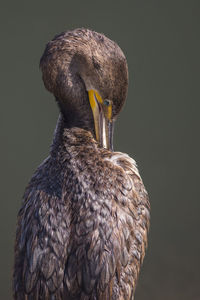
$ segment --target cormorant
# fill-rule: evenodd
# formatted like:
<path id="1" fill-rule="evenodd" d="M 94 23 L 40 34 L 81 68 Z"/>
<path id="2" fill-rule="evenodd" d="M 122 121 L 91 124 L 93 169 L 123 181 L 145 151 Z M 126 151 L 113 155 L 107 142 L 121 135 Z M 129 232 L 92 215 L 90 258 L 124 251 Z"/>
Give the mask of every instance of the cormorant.
<path id="1" fill-rule="evenodd" d="M 149 224 L 149 213 L 150 209 L 148 196 L 134 160 L 127 155 L 119 152 L 113 152 L 112 145 L 113 125 L 126 99 L 128 82 L 128 71 L 126 59 L 122 51 L 117 44 L 103 35 L 88 29 L 78 29 L 61 33 L 48 43 L 40 62 L 45 87 L 54 94 L 60 109 L 60 115 L 57 125 L 49 157 L 38 167 L 25 191 L 22 206 L 19 212 L 15 248 L 15 257 L 13 285 L 13 294 L 15 300 L 59 300 L 63 299 L 82 300 L 105 300 L 109 299 L 118 300 L 134 299 L 134 294 L 139 271 L 143 260 L 147 243 L 147 235 Z"/>

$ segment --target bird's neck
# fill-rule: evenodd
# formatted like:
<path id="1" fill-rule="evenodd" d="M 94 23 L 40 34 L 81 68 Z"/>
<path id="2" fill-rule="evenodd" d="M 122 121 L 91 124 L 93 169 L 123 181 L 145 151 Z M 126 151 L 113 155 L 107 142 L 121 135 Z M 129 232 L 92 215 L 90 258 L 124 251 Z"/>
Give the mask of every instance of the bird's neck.
<path id="1" fill-rule="evenodd" d="M 70 146 L 71 143 L 68 137 L 69 144 L 70 145 L 67 145 L 65 136 L 67 135 L 69 138 L 71 135 L 71 139 L 76 143 L 74 139 L 74 130 L 76 127 L 76 133 L 78 132 L 81 139 L 81 135 L 84 138 L 85 135 L 90 136 L 93 140 L 94 134 L 94 132 L 93 131 L 86 128 L 78 126 L 70 126 L 65 117 L 62 113 L 60 113 L 56 126 L 54 133 L 53 141 L 52 144 L 51 149 L 51 153 L 53 154 L 59 151 L 59 148 L 63 146 L 66 148 L 68 148 L 68 146 Z"/>
<path id="2" fill-rule="evenodd" d="M 62 117 L 62 121 L 63 127 L 68 128 L 73 128 L 75 127 L 84 129 L 91 132 L 93 135 L 95 131 L 94 128 L 94 123 L 92 111 L 89 102 L 88 95 L 82 94 L 82 97 L 81 95 L 79 100 L 79 97 L 75 106 L 72 101 L 67 100 L 67 101 L 56 98 L 56 100 L 60 109 Z"/>

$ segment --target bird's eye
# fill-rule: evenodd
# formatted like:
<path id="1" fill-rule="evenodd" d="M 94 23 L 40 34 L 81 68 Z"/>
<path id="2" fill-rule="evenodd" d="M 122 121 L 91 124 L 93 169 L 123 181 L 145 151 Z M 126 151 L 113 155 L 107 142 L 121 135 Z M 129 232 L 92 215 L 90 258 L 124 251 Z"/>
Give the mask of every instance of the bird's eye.
<path id="1" fill-rule="evenodd" d="M 111 103 L 110 104 L 111 101 L 107 99 L 105 99 L 104 102 L 103 102 L 105 106 L 109 106 Z"/>

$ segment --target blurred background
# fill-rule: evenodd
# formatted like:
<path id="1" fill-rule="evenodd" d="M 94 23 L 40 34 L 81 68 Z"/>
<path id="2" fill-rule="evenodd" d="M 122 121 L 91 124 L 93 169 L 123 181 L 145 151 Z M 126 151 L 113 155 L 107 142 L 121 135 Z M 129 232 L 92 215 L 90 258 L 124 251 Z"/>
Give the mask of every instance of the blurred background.
<path id="1" fill-rule="evenodd" d="M 149 246 L 140 277 L 136 294 L 136 300 L 200 300 L 200 219 L 199 176 L 200 170 L 199 153 L 200 69 L 200 1 L 173 0 L 91 1 L 54 1 L 50 0 L 36 1 L 20 1 L 1 1 L 0 16 L 1 41 L 0 45 L 1 101 L 0 119 L 1 143 L 1 184 L 0 225 L 1 234 L 0 271 L 0 299 L 11 300 L 11 280 L 16 219 L 25 187 L 37 166 L 48 154 L 58 115 L 58 109 L 52 95 L 45 90 L 39 69 L 39 61 L 46 43 L 58 33 L 78 27 L 87 27 L 105 34 L 119 44 L 127 57 L 129 68 L 129 91 L 126 105 L 116 125 L 115 136 L 115 149 L 128 153 L 137 161 L 143 179 L 150 196 L 151 206 L 151 228 L 149 236 Z"/>

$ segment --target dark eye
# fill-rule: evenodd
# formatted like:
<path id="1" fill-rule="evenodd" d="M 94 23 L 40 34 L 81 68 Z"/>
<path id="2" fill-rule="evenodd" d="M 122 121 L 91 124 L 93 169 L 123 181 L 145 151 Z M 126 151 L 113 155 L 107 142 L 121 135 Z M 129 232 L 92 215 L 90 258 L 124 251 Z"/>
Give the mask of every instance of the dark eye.
<path id="1" fill-rule="evenodd" d="M 110 104 L 110 100 L 105 99 L 103 103 L 104 103 L 105 106 L 109 106 Z"/>

